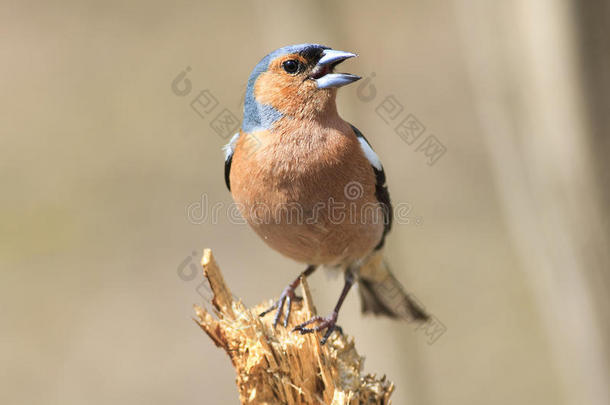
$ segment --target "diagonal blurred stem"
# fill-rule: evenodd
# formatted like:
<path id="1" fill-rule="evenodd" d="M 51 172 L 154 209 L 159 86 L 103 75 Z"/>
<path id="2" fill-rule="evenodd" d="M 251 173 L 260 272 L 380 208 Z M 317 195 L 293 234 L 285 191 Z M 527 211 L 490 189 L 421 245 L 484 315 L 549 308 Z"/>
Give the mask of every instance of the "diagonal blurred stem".
<path id="1" fill-rule="evenodd" d="M 605 288 L 593 282 L 609 267 L 607 238 L 602 227 L 602 211 L 587 138 L 590 134 L 583 118 L 582 92 L 574 57 L 574 32 L 567 3 L 544 0 L 537 2 L 516 1 L 504 3 L 456 0 L 455 4 L 472 87 L 475 106 L 486 144 L 491 156 L 496 183 L 514 245 L 519 254 L 549 340 L 554 361 L 561 378 L 568 403 L 607 404 L 610 399 L 608 387 L 608 339 L 600 325 L 606 322 L 610 309 L 595 297 L 605 293 Z"/>

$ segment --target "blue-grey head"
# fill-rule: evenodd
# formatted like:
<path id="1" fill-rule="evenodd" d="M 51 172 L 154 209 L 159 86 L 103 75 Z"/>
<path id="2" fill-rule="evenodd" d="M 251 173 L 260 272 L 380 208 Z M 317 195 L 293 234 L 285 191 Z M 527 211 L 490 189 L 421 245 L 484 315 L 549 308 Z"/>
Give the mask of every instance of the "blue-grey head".
<path id="1" fill-rule="evenodd" d="M 360 77 L 352 74 L 334 72 L 334 68 L 343 61 L 357 55 L 353 53 L 335 50 L 319 44 L 301 44 L 280 48 L 265 56 L 254 68 L 249 78 L 244 103 L 243 131 L 248 132 L 272 128 L 272 124 L 284 116 L 311 117 L 323 112 L 330 107 L 334 108 L 336 89 L 360 79 Z"/>

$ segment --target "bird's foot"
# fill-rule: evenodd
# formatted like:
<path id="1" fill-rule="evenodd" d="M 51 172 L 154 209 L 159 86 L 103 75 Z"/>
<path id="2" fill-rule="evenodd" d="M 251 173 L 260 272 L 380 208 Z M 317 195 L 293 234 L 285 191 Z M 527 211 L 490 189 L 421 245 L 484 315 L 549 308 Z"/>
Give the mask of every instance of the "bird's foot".
<path id="1" fill-rule="evenodd" d="M 334 330 L 336 330 L 340 333 L 343 334 L 342 328 L 336 324 L 338 315 L 335 311 L 328 317 L 315 316 L 303 323 L 294 327 L 292 332 L 298 331 L 302 334 L 317 332 L 326 329 L 326 332 L 320 342 L 323 346 L 324 345 Z M 305 327 L 316 322 L 320 323 L 312 328 Z"/>
<path id="2" fill-rule="evenodd" d="M 296 287 L 290 285 L 285 288 L 280 297 L 273 305 L 266 310 L 259 314 L 260 318 L 266 315 L 270 312 L 277 309 L 277 311 L 273 323 L 274 329 L 278 323 L 285 304 L 287 306 L 283 324 L 284 327 L 287 327 L 291 311 L 292 301 L 302 301 L 302 297 L 296 295 L 295 290 Z"/>

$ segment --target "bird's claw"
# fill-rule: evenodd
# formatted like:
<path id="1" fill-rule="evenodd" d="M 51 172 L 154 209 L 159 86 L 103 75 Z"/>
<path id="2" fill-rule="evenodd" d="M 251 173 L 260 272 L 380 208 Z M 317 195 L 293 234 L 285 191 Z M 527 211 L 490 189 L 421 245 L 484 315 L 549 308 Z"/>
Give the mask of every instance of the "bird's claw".
<path id="1" fill-rule="evenodd" d="M 276 309 L 277 311 L 273 323 L 274 329 L 278 323 L 285 304 L 287 306 L 285 315 L 284 317 L 283 326 L 287 327 L 289 319 L 291 312 L 292 303 L 293 301 L 297 302 L 302 301 L 302 297 L 296 295 L 295 291 L 295 287 L 289 286 L 285 288 L 280 297 L 273 305 L 258 315 L 262 317 L 266 315 Z"/>
<path id="2" fill-rule="evenodd" d="M 323 346 L 324 345 L 334 330 L 336 330 L 341 334 L 343 334 L 343 330 L 340 326 L 336 324 L 337 320 L 337 315 L 338 314 L 334 313 L 327 317 L 315 316 L 303 323 L 294 327 L 292 331 L 294 332 L 298 331 L 303 334 L 311 333 L 321 331 L 325 329 L 327 330 L 320 342 Z M 306 326 L 316 322 L 319 322 L 319 324 L 311 328 L 307 328 Z"/>

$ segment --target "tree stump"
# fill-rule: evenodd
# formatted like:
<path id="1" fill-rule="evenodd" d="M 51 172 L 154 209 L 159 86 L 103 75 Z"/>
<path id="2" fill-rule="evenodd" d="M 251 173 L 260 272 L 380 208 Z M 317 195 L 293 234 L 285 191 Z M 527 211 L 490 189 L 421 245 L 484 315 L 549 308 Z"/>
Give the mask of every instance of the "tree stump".
<path id="1" fill-rule="evenodd" d="M 292 327 L 307 320 L 316 314 L 306 279 L 301 279 L 304 301 L 294 302 L 289 327 L 272 327 L 273 316 L 259 317 L 260 313 L 273 303 L 266 302 L 252 308 L 247 308 L 232 295 L 210 250 L 205 249 L 202 260 L 203 270 L 213 293 L 212 305 L 215 316 L 200 306 L 195 306 L 196 321 L 212 340 L 229 355 L 236 372 L 236 380 L 241 404 L 279 404 L 298 405 L 321 404 L 344 405 L 371 404 L 390 404 L 389 398 L 395 386 L 384 377 L 379 378 L 372 374 L 362 375 L 363 358 L 356 351 L 353 338 L 334 332 L 325 345 L 320 345 L 320 335 L 316 333 L 303 335 L 291 331 Z"/>

